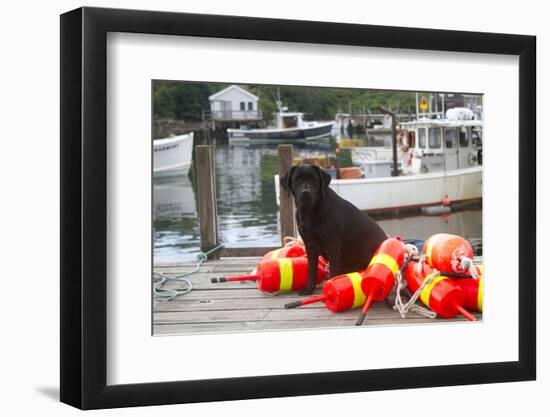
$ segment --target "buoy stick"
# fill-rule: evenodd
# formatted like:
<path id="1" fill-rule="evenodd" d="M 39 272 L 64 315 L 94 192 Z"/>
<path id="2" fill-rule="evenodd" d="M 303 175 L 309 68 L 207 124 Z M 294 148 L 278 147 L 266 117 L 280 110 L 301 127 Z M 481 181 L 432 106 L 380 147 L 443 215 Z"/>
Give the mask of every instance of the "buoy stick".
<path id="1" fill-rule="evenodd" d="M 312 297 L 308 299 L 295 301 L 290 303 L 285 304 L 284 308 L 287 309 L 295 308 L 309 304 L 310 304 L 322 301 L 326 299 L 326 295 L 321 295 L 313 297 Z"/>
<path id="2" fill-rule="evenodd" d="M 457 305 L 456 307 L 459 312 L 465 316 L 468 320 L 472 321 L 476 321 L 476 318 L 471 313 L 466 310 L 461 306 Z"/>
<path id="3" fill-rule="evenodd" d="M 357 320 L 356 323 L 357 326 L 361 326 L 372 303 L 373 299 L 373 293 L 371 292 L 368 297 Z"/>
<path id="4" fill-rule="evenodd" d="M 213 283 L 234 282 L 232 281 L 255 281 L 259 279 L 258 275 L 244 275 L 242 276 L 234 276 L 226 277 L 212 278 L 211 281 Z"/>

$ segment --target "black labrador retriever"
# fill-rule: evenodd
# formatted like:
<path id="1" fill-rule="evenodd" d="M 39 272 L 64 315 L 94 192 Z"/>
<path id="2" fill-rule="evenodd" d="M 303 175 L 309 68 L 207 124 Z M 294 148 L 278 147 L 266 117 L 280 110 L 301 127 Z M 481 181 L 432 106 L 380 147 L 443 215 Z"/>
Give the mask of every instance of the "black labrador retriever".
<path id="1" fill-rule="evenodd" d="M 280 179 L 280 185 L 286 191 L 293 194 L 296 207 L 296 218 L 299 232 L 305 244 L 308 260 L 309 271 L 307 285 L 300 293 L 304 295 L 311 294 L 315 286 L 318 257 L 322 256 L 329 261 L 331 277 L 360 270 L 367 268 L 371 259 L 379 245 L 388 237 L 379 225 L 367 215 L 349 202 L 336 194 L 329 186 L 332 177 L 317 166 L 306 164 L 292 167 L 289 172 Z"/>

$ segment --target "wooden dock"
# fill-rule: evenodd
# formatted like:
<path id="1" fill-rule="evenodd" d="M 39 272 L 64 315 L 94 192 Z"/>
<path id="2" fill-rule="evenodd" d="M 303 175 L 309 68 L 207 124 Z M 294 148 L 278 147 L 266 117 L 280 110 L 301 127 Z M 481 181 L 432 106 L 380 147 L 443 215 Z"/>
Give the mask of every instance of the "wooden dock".
<path id="1" fill-rule="evenodd" d="M 202 333 L 222 333 L 244 331 L 250 331 L 327 328 L 333 327 L 354 326 L 360 310 L 356 309 L 341 313 L 332 313 L 321 303 L 314 304 L 291 310 L 284 309 L 284 304 L 303 298 L 296 293 L 281 293 L 274 295 L 259 292 L 254 281 L 211 284 L 211 278 L 216 277 L 251 273 L 260 258 L 254 257 L 239 257 L 210 260 L 202 265 L 199 272 L 188 277 L 194 287 L 191 292 L 168 301 L 153 298 L 153 331 L 154 335 Z M 384 302 L 378 302 L 373 305 L 363 325 L 394 325 L 436 322 L 450 322 L 445 319 L 428 319 L 411 312 L 403 319 Z M 193 269 L 194 263 L 155 265 L 154 271 L 170 275 L 178 275 Z M 180 284 L 168 281 L 166 288 L 175 288 Z M 464 321 L 464 318 L 456 318 L 455 321 Z M 318 288 L 315 293 L 321 293 Z"/>
<path id="2" fill-rule="evenodd" d="M 266 294 L 259 291 L 254 281 L 222 283 L 212 283 L 211 278 L 250 274 L 255 268 L 261 256 L 273 248 L 248 247 L 221 248 L 218 233 L 216 187 L 213 150 L 211 146 L 200 145 L 195 148 L 197 169 L 198 201 L 198 213 L 200 224 L 201 250 L 208 254 L 209 260 L 202 265 L 199 271 L 188 278 L 192 284 L 192 291 L 168 301 L 153 297 L 153 335 L 169 334 L 220 333 L 248 331 L 307 329 L 354 326 L 359 313 L 358 309 L 340 313 L 331 313 L 322 302 L 295 309 L 284 309 L 284 304 L 304 298 L 295 293 Z M 405 320 L 384 302 L 377 302 L 371 308 L 363 325 L 391 325 L 450 321 L 442 319 L 428 319 L 411 311 Z M 293 198 L 290 194 L 282 193 L 280 197 L 280 215 L 281 245 L 287 236 L 297 237 Z M 158 264 L 154 266 L 154 272 L 175 276 L 191 271 L 196 267 L 194 262 L 175 264 Z M 278 145 L 278 172 L 281 177 L 291 168 L 293 157 L 292 145 Z M 165 288 L 181 288 L 182 283 L 167 281 Z M 465 321 L 465 317 L 452 320 Z M 319 288 L 315 293 L 321 293 Z"/>

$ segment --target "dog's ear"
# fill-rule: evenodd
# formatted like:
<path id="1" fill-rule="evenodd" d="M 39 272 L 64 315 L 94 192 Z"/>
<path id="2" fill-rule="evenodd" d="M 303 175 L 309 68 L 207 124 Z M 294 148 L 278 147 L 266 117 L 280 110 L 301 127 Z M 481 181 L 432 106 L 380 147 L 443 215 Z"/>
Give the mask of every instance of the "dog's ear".
<path id="1" fill-rule="evenodd" d="M 324 197 L 327 190 L 331 181 L 332 177 L 318 166 L 314 165 L 315 169 L 316 169 L 319 176 L 320 182 L 320 191 L 322 196 Z"/>
<path id="2" fill-rule="evenodd" d="M 292 189 L 292 176 L 293 172 L 296 167 L 297 166 L 292 166 L 288 172 L 282 177 L 280 179 L 280 185 L 283 189 L 283 190 L 287 191 L 289 197 Z"/>

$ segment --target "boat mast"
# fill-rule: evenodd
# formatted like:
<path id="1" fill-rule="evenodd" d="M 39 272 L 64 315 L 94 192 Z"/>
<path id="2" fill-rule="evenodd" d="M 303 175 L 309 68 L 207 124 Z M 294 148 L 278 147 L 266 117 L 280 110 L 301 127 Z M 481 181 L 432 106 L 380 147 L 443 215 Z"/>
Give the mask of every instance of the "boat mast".
<path id="1" fill-rule="evenodd" d="M 278 112 L 281 113 L 283 112 L 282 107 L 282 101 L 280 95 L 280 87 L 277 87 L 277 96 L 276 100 L 275 100 Z"/>

